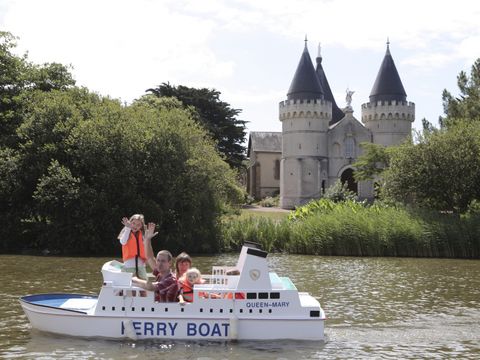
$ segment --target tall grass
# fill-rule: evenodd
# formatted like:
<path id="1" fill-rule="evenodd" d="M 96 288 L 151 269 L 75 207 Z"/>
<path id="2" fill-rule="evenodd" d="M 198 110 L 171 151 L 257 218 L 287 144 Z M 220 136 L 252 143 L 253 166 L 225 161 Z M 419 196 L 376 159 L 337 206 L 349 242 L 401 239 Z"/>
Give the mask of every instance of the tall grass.
<path id="1" fill-rule="evenodd" d="M 400 206 L 374 205 L 372 206 L 352 201 L 337 203 L 325 200 L 318 200 L 315 205 L 310 204 L 305 208 L 298 208 L 288 219 L 276 220 L 263 217 L 231 218 L 223 222 L 222 227 L 224 249 L 236 249 L 245 241 L 259 242 L 268 251 L 284 251 L 292 253 L 330 255 L 367 256 L 453 257 L 480 258 L 480 216 L 476 215 L 462 216 L 432 212 L 411 210 Z"/>
<path id="2" fill-rule="evenodd" d="M 263 216 L 249 216 L 247 217 L 240 217 L 234 218 L 230 217 L 222 222 L 221 228 L 222 232 L 223 246 L 225 250 L 237 250 L 246 241 L 255 242 L 260 243 L 265 250 L 271 252 L 278 252 L 284 250 L 284 244 L 289 243 L 289 238 L 291 233 L 289 223 L 285 220 L 277 220 Z"/>

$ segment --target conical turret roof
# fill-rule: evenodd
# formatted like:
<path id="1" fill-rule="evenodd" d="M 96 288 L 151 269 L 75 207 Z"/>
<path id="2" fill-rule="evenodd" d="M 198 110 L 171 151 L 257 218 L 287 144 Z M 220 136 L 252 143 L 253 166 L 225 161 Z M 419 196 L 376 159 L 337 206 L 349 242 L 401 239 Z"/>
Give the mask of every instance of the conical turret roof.
<path id="1" fill-rule="evenodd" d="M 389 44 L 387 41 L 387 48 L 386 53 L 377 76 L 369 98 L 371 102 L 382 101 L 389 101 L 393 100 L 400 101 L 406 101 L 406 93 L 397 70 L 389 49 Z"/>
<path id="2" fill-rule="evenodd" d="M 346 115 L 342 111 L 337 105 L 327 79 L 321 63 L 322 63 L 322 59 L 319 48 L 319 53 L 316 59 L 317 66 L 316 67 L 316 73 L 322 88 L 324 92 L 324 99 L 330 101 L 332 104 L 332 118 L 328 125 L 332 125 L 342 119 Z"/>
<path id="3" fill-rule="evenodd" d="M 287 94 L 287 100 L 312 99 L 322 99 L 324 94 L 322 87 L 316 73 L 305 42 L 305 47 L 296 70 L 295 74 Z"/>

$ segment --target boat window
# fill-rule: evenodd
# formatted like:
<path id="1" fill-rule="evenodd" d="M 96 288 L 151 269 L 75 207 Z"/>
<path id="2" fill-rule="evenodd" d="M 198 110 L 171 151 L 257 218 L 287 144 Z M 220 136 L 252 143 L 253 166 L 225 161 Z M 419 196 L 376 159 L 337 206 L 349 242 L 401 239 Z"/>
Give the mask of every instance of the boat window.
<path id="1" fill-rule="evenodd" d="M 260 293 L 258 295 L 259 300 L 260 299 L 268 299 L 268 293 L 264 292 Z"/>
<path id="2" fill-rule="evenodd" d="M 310 313 L 310 317 L 320 317 L 320 311 L 316 310 L 311 310 Z"/>
<path id="3" fill-rule="evenodd" d="M 271 293 L 270 294 L 270 299 L 279 299 L 280 297 L 280 293 L 278 292 L 273 292 Z"/>
<path id="4" fill-rule="evenodd" d="M 247 293 L 247 299 L 257 299 L 257 293 Z"/>
<path id="5" fill-rule="evenodd" d="M 222 296 L 227 299 L 231 299 L 235 296 L 235 299 L 240 300 L 245 299 L 245 293 L 240 292 L 236 292 L 235 295 L 233 295 L 233 293 L 226 293 Z"/>

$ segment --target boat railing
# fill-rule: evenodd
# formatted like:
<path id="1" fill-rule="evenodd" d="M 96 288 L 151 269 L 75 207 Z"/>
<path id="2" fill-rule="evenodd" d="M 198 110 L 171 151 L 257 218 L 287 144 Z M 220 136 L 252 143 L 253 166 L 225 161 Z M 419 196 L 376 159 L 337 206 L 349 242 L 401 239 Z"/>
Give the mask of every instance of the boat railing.
<path id="1" fill-rule="evenodd" d="M 205 280 L 205 284 L 211 285 L 213 289 L 214 288 L 222 288 L 231 289 L 236 288 L 239 279 L 239 275 L 229 275 L 230 272 L 232 272 L 232 267 L 218 266 L 213 266 L 211 275 L 204 275 L 201 277 Z"/>

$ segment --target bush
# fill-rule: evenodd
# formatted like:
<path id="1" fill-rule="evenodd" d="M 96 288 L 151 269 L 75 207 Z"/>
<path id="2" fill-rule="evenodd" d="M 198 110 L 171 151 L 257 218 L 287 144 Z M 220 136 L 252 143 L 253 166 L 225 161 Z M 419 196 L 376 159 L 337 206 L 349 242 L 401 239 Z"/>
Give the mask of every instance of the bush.
<path id="1" fill-rule="evenodd" d="M 15 239 L 23 247 L 73 254 L 120 254 L 120 247 L 116 239 L 120 226 L 120 218 L 136 213 L 143 213 L 147 220 L 159 223 L 159 235 L 155 240 L 173 253 L 186 250 L 192 253 L 216 252 L 220 247 L 219 218 L 226 203 L 239 203 L 243 196 L 242 190 L 237 186 L 234 173 L 218 154 L 208 135 L 189 117 L 189 113 L 168 103 L 168 107 L 163 106 L 165 100 L 156 99 L 140 100 L 126 108 L 116 101 L 75 88 L 67 91 L 35 92 L 30 94 L 27 115 L 18 130 L 19 142 L 16 149 L 0 152 L 0 169 L 7 168 L 13 158 L 17 163 L 0 183 L 0 202 L 8 205 L 2 208 L 2 213 L 14 213 L 18 219 L 16 232 L 2 235 Z"/>

